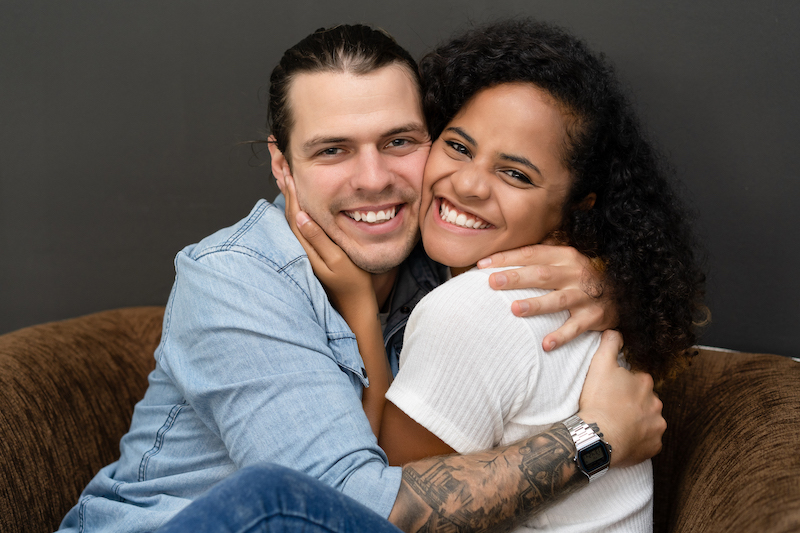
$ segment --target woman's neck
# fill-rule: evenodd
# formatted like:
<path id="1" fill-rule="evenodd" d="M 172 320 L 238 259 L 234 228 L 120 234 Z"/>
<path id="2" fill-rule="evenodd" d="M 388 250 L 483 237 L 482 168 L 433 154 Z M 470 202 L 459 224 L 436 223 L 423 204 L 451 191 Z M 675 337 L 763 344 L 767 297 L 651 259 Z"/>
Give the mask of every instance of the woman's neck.
<path id="1" fill-rule="evenodd" d="M 454 277 L 467 271 L 473 268 L 476 265 L 469 265 L 471 266 L 461 267 L 450 267 L 451 276 Z"/>

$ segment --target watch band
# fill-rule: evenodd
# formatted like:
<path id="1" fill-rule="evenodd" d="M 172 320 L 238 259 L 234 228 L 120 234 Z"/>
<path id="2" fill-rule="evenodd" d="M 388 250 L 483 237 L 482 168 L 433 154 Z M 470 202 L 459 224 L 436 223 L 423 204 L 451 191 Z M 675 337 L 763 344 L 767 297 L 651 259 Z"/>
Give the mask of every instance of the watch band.
<path id="1" fill-rule="evenodd" d="M 605 474 L 608 470 L 610 463 L 611 446 L 602 440 L 594 430 L 576 414 L 563 421 L 573 440 L 576 450 L 574 459 L 579 469 L 586 474 L 590 482 L 595 480 Z"/>

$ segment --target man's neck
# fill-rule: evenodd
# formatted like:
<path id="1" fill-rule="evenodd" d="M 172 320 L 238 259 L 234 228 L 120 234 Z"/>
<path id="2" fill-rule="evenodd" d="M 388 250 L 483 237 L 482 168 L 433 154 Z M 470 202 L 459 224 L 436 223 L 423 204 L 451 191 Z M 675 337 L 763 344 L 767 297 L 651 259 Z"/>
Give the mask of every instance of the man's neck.
<path id="1" fill-rule="evenodd" d="M 379 309 L 383 310 L 388 298 L 392 291 L 399 269 L 399 267 L 396 267 L 385 273 L 372 275 L 372 280 Z"/>

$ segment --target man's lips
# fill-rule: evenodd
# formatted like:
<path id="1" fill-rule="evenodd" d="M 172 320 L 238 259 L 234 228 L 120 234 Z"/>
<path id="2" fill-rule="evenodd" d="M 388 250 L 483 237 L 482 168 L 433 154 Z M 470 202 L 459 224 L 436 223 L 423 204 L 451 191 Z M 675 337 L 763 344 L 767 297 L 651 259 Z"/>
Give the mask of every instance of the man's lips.
<path id="1" fill-rule="evenodd" d="M 452 204 L 443 198 L 439 198 L 439 215 L 441 220 L 449 224 L 465 228 L 474 229 L 487 229 L 493 225 L 474 214 L 458 209 Z"/>
<path id="2" fill-rule="evenodd" d="M 403 207 L 401 203 L 380 209 L 370 209 L 348 210 L 342 212 L 350 218 L 358 222 L 363 222 L 371 224 L 376 224 L 385 222 L 393 219 L 396 215 L 399 207 Z"/>

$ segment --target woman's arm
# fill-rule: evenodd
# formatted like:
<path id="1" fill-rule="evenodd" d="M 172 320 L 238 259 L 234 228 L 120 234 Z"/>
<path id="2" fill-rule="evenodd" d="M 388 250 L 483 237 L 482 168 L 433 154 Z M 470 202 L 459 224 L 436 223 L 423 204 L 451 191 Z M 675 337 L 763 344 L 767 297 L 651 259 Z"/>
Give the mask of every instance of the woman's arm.
<path id="1" fill-rule="evenodd" d="M 369 421 L 374 434 L 379 436 L 385 400 L 385 394 L 388 388 L 390 372 L 384 346 L 378 306 L 370 274 L 356 266 L 344 252 L 324 234 L 320 227 L 313 222 L 307 214 L 301 211 L 297 200 L 293 177 L 285 175 L 286 216 L 292 230 L 305 250 L 315 274 L 325 288 L 332 305 L 338 310 L 356 336 L 358 346 L 369 382 L 362 395 L 362 406 Z"/>
<path id="2" fill-rule="evenodd" d="M 390 401 L 386 401 L 384 410 L 379 438 L 379 445 L 385 452 L 391 466 L 400 466 L 429 457 L 456 453 L 456 451 L 434 434 L 414 420 Z"/>

